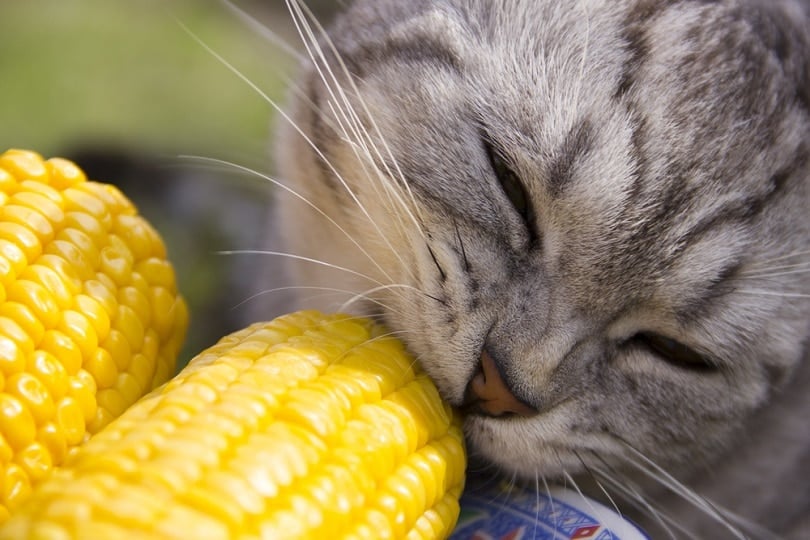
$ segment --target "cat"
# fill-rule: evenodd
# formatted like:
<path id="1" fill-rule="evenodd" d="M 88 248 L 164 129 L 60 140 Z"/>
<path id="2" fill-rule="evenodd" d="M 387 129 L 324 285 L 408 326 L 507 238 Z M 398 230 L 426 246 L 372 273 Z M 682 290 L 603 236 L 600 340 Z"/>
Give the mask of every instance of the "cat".
<path id="1" fill-rule="evenodd" d="M 653 538 L 807 538 L 810 530 L 810 367 L 807 356 L 810 333 L 810 26 L 807 3 L 785 0 L 355 0 L 324 31 L 299 2 L 287 2 L 308 52 L 277 130 L 276 154 L 281 183 L 275 212 L 303 307 L 351 310 L 381 318 L 412 350 L 449 402 L 467 412 L 464 427 L 471 452 L 507 478 L 539 485 L 571 482 L 641 523 Z"/>

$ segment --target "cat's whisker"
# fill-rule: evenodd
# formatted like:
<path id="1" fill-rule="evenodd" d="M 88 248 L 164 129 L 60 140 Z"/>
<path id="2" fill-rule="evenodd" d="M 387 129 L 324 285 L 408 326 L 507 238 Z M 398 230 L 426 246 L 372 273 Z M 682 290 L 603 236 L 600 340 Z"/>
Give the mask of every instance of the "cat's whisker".
<path id="1" fill-rule="evenodd" d="M 810 273 L 810 267 L 806 267 L 801 269 L 784 271 L 765 271 L 762 273 L 743 273 L 736 279 L 740 281 L 760 279 L 765 279 L 790 275 Z"/>
<path id="2" fill-rule="evenodd" d="M 594 466 L 592 469 L 602 480 L 610 485 L 615 492 L 621 495 L 623 499 L 638 510 L 649 514 L 661 527 L 671 540 L 677 540 L 673 527 L 693 539 L 699 540 L 696 536 L 674 520 L 655 507 L 641 491 L 629 481 L 619 479 L 598 466 Z"/>
<path id="3" fill-rule="evenodd" d="M 394 286 L 379 287 L 360 293 L 351 290 L 331 287 L 319 286 L 312 286 L 296 285 L 289 286 L 277 287 L 260 291 L 246 298 L 232 307 L 232 309 L 236 309 L 251 301 L 263 296 L 275 293 L 289 291 L 319 291 L 336 295 L 345 296 L 351 296 L 350 302 L 355 302 L 360 300 L 364 300 L 372 303 L 392 313 L 402 313 L 390 305 L 366 294 L 378 289 L 392 287 Z M 336 311 L 343 312 L 348 302 L 344 302 Z"/>
<path id="4" fill-rule="evenodd" d="M 321 260 L 295 254 L 269 250 L 225 250 L 216 252 L 221 255 L 250 255 L 277 256 L 305 262 L 323 266 L 362 278 L 378 285 L 383 286 L 385 285 L 376 279 L 370 276 L 354 270 Z"/>
<path id="5" fill-rule="evenodd" d="M 368 119 L 372 128 L 383 146 L 397 173 L 396 177 L 405 188 L 411 200 L 413 210 L 417 215 L 412 214 L 410 209 L 404 203 L 403 206 L 414 224 L 421 233 L 422 229 L 421 224 L 424 220 L 421 214 L 420 208 L 407 181 L 383 136 L 375 120 L 357 87 L 351 74 L 328 34 L 306 5 L 299 0 L 287 0 L 288 7 L 293 11 L 294 19 L 297 13 L 301 18 L 301 22 L 310 28 L 303 16 L 303 10 L 307 13 L 308 17 L 315 26 L 334 56 L 352 88 L 355 95 Z M 348 104 L 346 97 L 324 56 L 320 52 L 320 57 L 336 84 L 344 100 Z M 390 167 L 375 145 L 371 144 L 386 170 Z M 309 35 L 313 42 L 317 47 L 317 40 L 310 30 Z M 396 175 L 388 171 L 390 178 Z M 291 5 L 294 4 L 295 11 Z M 324 78 L 324 83 L 328 85 Z"/>
<path id="6" fill-rule="evenodd" d="M 740 273 L 740 275 L 745 275 L 773 271 L 794 269 L 799 268 L 806 268 L 810 267 L 810 261 L 800 261 L 802 262 L 787 264 L 781 264 L 774 266 L 763 266 L 762 264 L 752 265 L 750 270 Z"/>
<path id="7" fill-rule="evenodd" d="M 340 131 L 350 140 L 354 142 L 352 146 L 355 150 L 359 145 L 367 156 L 372 156 L 364 141 L 371 139 L 364 135 L 365 131 L 359 118 L 352 108 L 350 103 L 319 46 L 317 40 L 308 22 L 301 9 L 300 3 L 295 0 L 287 0 L 287 5 L 298 32 L 317 72 L 331 98 L 329 104 L 333 117 L 340 126 Z M 401 255 L 393 246 L 388 238 L 347 183 L 341 178 L 341 184 L 383 241 L 387 244 L 390 251 L 400 258 L 402 268 L 410 268 L 401 259 Z M 408 214 L 411 213 L 403 202 L 402 206 Z M 360 164 L 365 168 L 364 159 L 359 159 Z M 316 25 L 315 17 L 310 17 Z M 347 70 L 347 77 L 351 78 Z M 374 177 L 368 174 L 369 179 Z M 383 177 L 379 174 L 378 179 Z M 375 182 L 371 184 L 376 186 Z"/>
<path id="8" fill-rule="evenodd" d="M 256 176 L 268 182 L 292 195 L 307 205 L 328 221 L 332 225 L 338 229 L 375 267 L 388 281 L 393 279 L 368 251 L 347 231 L 330 216 L 318 206 L 297 191 L 270 176 L 248 167 L 224 160 L 220 159 L 201 156 L 185 155 L 181 155 L 180 158 L 194 160 L 201 162 L 216 164 L 235 169 L 248 174 Z"/>
<path id="9" fill-rule="evenodd" d="M 754 263 L 752 266 L 753 267 L 769 264 L 776 262 L 785 261 L 783 260 L 799 257 L 805 257 L 810 256 L 810 251 L 795 251 L 787 254 Z"/>
<path id="10" fill-rule="evenodd" d="M 725 509 L 720 510 L 717 505 L 689 488 L 656 463 L 626 441 L 622 441 L 636 459 L 628 459 L 627 462 L 641 472 L 645 474 L 670 490 L 723 525 L 732 535 L 741 540 L 745 540 L 746 535 L 731 523 L 725 516 L 729 511 Z"/>
<path id="11" fill-rule="evenodd" d="M 388 206 L 391 210 L 390 214 L 394 216 L 399 229 L 404 237 L 407 237 L 404 224 L 400 213 L 396 211 L 398 207 L 392 198 L 391 193 L 391 188 L 388 182 L 376 182 L 372 181 L 371 184 L 379 200 L 385 202 L 383 196 L 379 193 L 378 184 L 382 183 L 385 188 L 388 202 Z M 379 231 L 381 238 L 389 250 L 400 263 L 400 268 L 409 274 L 413 282 L 415 279 L 411 266 L 405 262 L 400 251 L 396 248 L 385 234 Z M 362 156 L 357 147 L 365 148 L 351 139 L 347 139 L 347 142 L 354 152 L 358 163 L 366 177 L 370 179 L 374 179 L 374 175 L 370 173 L 366 164 L 366 160 L 362 158 L 371 156 L 365 149 Z M 377 171 L 372 159 L 372 168 Z M 331 108 L 334 104 L 330 101 L 329 105 Z M 341 121 L 333 111 L 339 123 Z M 344 134 L 348 135 L 343 128 Z"/>
<path id="12" fill-rule="evenodd" d="M 366 299 L 371 299 L 371 295 L 377 292 L 383 291 L 404 289 L 416 292 L 421 295 L 427 296 L 434 299 L 435 298 L 425 293 L 419 289 L 410 285 L 404 284 L 392 284 L 388 285 L 383 285 L 358 293 L 341 305 L 339 311 L 345 310 L 358 301 Z M 383 307 L 388 307 L 379 302 L 374 302 Z"/>
<path id="13" fill-rule="evenodd" d="M 209 46 L 181 21 L 177 20 L 177 24 L 193 39 L 204 49 L 259 95 L 288 123 L 322 161 L 348 192 L 371 222 L 374 227 L 379 231 L 379 227 L 371 219 L 367 211 L 359 201 L 345 180 L 329 160 L 311 139 L 282 108 L 259 87 L 239 70 L 218 53 Z"/>
<path id="14" fill-rule="evenodd" d="M 586 497 L 579 486 L 575 480 L 568 472 L 564 470 L 563 474 L 566 480 L 566 482 L 570 482 L 572 486 L 579 495 L 583 501 L 589 508 L 594 515 L 598 514 L 597 510 L 590 498 Z"/>
<path id="15" fill-rule="evenodd" d="M 257 34 L 279 49 L 299 62 L 303 62 L 305 58 L 300 52 L 295 49 L 275 32 L 265 25 L 260 22 L 253 16 L 229 0 L 220 0 L 239 20 Z"/>
<path id="16" fill-rule="evenodd" d="M 546 477 L 543 474 L 542 479 L 544 488 L 553 518 L 554 529 L 557 530 L 559 529 L 559 524 L 557 520 L 558 516 L 556 510 L 553 497 L 552 498 L 550 486 Z"/>
<path id="17" fill-rule="evenodd" d="M 540 517 L 541 506 L 540 499 L 540 483 L 539 479 L 541 475 L 538 471 L 535 471 L 534 477 L 535 499 L 535 504 L 536 508 L 534 522 L 534 526 L 532 534 L 532 538 L 537 538 L 537 530 L 539 525 Z"/>
<path id="18" fill-rule="evenodd" d="M 575 449 L 573 452 L 583 468 L 599 489 L 605 496 L 615 511 L 620 517 L 624 517 L 618 505 L 605 487 L 578 452 Z"/>
<path id="19" fill-rule="evenodd" d="M 810 298 L 810 294 L 800 293 L 790 293 L 757 289 L 735 289 L 734 291 L 735 293 L 756 295 L 763 296 L 772 296 L 786 298 Z"/>

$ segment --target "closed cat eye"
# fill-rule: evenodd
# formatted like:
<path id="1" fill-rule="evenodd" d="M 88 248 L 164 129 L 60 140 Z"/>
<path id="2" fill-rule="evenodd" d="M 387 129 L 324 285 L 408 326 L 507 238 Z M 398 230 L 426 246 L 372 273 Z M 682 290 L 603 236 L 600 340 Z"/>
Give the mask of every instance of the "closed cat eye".
<path id="1" fill-rule="evenodd" d="M 506 163 L 500 155 L 484 137 L 484 145 L 493 171 L 501 186 L 504 193 L 511 204 L 526 224 L 530 231 L 532 227 L 531 220 L 531 208 L 527 194 L 523 185 L 519 178 Z"/>
<path id="2" fill-rule="evenodd" d="M 660 358 L 675 366 L 696 371 L 715 371 L 718 369 L 716 364 L 707 356 L 673 339 L 658 334 L 646 332 L 642 332 L 634 336 L 630 341 L 643 346 Z"/>

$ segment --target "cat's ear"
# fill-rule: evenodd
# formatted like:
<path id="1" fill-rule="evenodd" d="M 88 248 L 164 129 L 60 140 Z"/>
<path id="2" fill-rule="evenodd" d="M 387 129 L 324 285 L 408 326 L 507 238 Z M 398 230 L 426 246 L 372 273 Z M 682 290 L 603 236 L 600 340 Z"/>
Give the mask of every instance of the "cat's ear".
<path id="1" fill-rule="evenodd" d="M 806 111 L 810 112 L 810 35 L 808 21 L 810 17 L 810 0 L 802 0 L 798 2 L 784 1 L 765 1 L 751 2 L 746 18 L 750 23 L 754 31 L 782 66 L 787 80 L 795 84 L 796 98 Z"/>

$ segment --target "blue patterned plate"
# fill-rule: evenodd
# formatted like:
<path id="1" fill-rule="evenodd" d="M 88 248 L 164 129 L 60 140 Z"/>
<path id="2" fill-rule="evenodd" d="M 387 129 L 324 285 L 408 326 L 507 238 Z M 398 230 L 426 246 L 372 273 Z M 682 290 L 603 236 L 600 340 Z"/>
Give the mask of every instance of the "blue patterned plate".
<path id="1" fill-rule="evenodd" d="M 613 510 L 574 491 L 557 487 L 539 493 L 513 486 L 507 489 L 503 484 L 492 484 L 476 483 L 475 478 L 468 478 L 468 485 L 461 499 L 461 514 L 456 528 L 451 536 L 452 540 L 650 540 L 647 536 L 636 527 Z"/>

